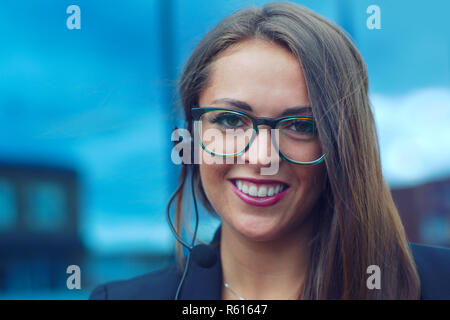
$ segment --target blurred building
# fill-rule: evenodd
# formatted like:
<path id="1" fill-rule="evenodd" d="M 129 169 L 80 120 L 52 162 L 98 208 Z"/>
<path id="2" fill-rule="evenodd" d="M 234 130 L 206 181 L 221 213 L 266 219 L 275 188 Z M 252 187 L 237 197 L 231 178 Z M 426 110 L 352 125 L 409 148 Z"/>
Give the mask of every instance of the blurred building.
<path id="1" fill-rule="evenodd" d="M 65 287 L 67 276 L 65 272 L 68 266 L 74 264 L 79 265 L 83 263 L 85 251 L 79 236 L 79 189 L 77 173 L 70 169 L 45 166 L 5 163 L 0 164 L 0 292 L 21 291 L 56 290 Z"/>
<path id="2" fill-rule="evenodd" d="M 450 177 L 439 181 L 435 181 L 413 187 L 393 189 L 392 191 L 393 197 L 398 209 L 403 222 L 409 240 L 413 242 L 445 246 L 450 248 Z"/>

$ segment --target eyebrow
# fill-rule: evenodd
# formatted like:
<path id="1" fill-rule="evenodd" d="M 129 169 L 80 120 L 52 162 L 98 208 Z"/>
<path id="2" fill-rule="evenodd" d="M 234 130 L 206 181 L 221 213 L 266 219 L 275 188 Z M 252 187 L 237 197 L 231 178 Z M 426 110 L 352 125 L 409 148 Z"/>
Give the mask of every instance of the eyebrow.
<path id="1" fill-rule="evenodd" d="M 222 99 L 217 99 L 212 102 L 212 104 L 216 104 L 225 103 L 246 111 L 253 112 L 253 110 L 250 105 L 245 102 L 239 100 L 228 98 L 220 98 Z M 303 106 L 299 105 L 301 106 L 296 106 L 285 109 L 281 114 L 281 116 L 295 115 L 302 114 L 312 114 L 312 109 L 310 105 Z"/>

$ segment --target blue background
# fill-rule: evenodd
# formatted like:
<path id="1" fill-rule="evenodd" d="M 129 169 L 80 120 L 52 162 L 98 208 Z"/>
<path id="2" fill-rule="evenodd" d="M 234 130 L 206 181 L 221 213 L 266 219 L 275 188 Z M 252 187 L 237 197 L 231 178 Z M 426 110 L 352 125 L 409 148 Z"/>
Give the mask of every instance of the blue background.
<path id="1" fill-rule="evenodd" d="M 36 279 L 46 272 L 60 277 L 63 284 L 67 276 L 65 269 L 53 270 L 52 261 L 42 257 L 32 262 L 10 262 L 0 287 L 0 298 L 85 299 L 95 285 L 105 281 L 127 278 L 163 266 L 171 261 L 174 244 L 164 217 L 165 206 L 176 185 L 179 167 L 170 162 L 170 133 L 179 118 L 174 109 L 176 104 L 175 81 L 190 53 L 202 37 L 224 17 L 239 9 L 252 5 L 261 5 L 269 1 L 204 0 L 60 1 L 2 0 L 0 4 L 0 162 L 30 166 L 64 168 L 76 173 L 80 189 L 77 233 L 86 253 L 83 261 L 63 261 L 62 265 L 80 264 L 83 270 L 82 290 L 67 290 L 64 285 L 36 284 Z M 383 167 L 386 179 L 392 188 L 409 187 L 450 177 L 450 47 L 448 19 L 450 2 L 445 0 L 419 1 L 355 0 L 297 1 L 347 29 L 361 52 L 369 70 L 370 94 L 379 132 Z M 39 205 L 32 225 L 44 224 L 40 229 L 55 230 L 64 223 L 64 215 L 57 210 L 65 198 L 57 187 L 43 183 L 31 191 L 31 201 Z M 6 180 L 0 177 L 0 233 L 15 232 L 13 190 Z M 68 30 L 66 8 L 73 3 L 81 8 L 81 30 Z M 366 25 L 368 5 L 377 4 L 381 10 L 381 30 L 369 30 Z M 218 222 L 203 215 L 200 236 L 207 241 Z M 450 221 L 447 213 L 433 228 L 445 236 L 443 241 L 450 241 Z"/>

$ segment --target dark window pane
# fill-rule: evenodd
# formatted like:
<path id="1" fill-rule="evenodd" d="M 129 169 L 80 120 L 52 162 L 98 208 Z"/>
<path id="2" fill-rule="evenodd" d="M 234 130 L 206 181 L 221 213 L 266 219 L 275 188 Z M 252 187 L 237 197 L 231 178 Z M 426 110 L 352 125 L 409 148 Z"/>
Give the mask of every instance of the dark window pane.
<path id="1" fill-rule="evenodd" d="M 13 185 L 7 179 L 1 178 L 0 179 L 0 231 L 7 231 L 11 230 L 16 227 L 17 219 L 17 209 L 15 191 Z"/>
<path id="2" fill-rule="evenodd" d="M 26 222 L 30 230 L 37 231 L 59 231 L 67 226 L 68 218 L 66 195 L 61 185 L 57 183 L 45 181 L 40 182 L 35 182 L 30 185 L 27 190 L 27 205 L 28 203 L 26 218 Z"/>

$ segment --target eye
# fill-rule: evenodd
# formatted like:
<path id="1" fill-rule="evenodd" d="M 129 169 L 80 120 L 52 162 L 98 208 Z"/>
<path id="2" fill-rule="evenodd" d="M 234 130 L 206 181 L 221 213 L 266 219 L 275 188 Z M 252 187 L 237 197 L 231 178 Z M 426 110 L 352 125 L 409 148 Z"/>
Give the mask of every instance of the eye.
<path id="1" fill-rule="evenodd" d="M 310 139 L 316 136 L 316 131 L 315 124 L 312 119 L 306 118 L 294 118 L 296 119 L 291 119 L 280 122 L 280 128 L 285 135 L 294 139 Z"/>
<path id="2" fill-rule="evenodd" d="M 211 123 L 216 123 L 223 126 L 233 128 L 241 126 L 244 124 L 242 117 L 238 115 L 230 113 L 223 113 L 216 115 L 211 121 Z"/>
<path id="3" fill-rule="evenodd" d="M 314 124 L 313 122 L 309 120 L 300 119 L 298 120 L 294 120 L 291 126 L 292 129 L 299 133 L 302 133 L 309 134 L 314 132 Z"/>

